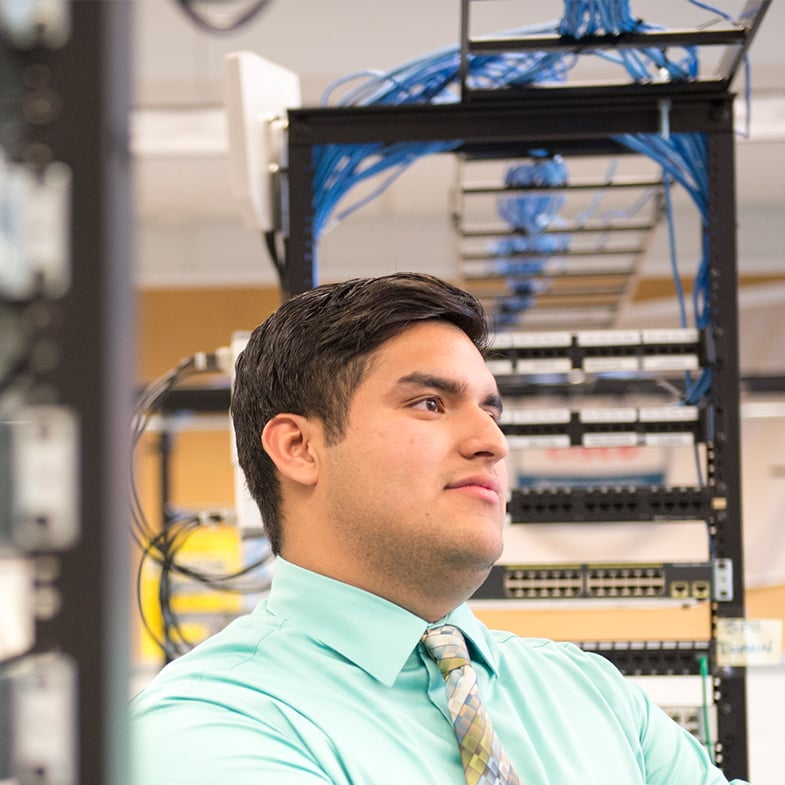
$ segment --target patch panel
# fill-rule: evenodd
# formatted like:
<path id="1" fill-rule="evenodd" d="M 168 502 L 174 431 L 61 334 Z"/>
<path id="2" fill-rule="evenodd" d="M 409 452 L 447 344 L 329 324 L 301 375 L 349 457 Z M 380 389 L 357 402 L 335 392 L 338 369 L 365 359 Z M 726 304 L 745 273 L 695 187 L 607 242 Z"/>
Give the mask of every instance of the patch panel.
<path id="1" fill-rule="evenodd" d="M 708 520 L 721 508 L 722 498 L 715 495 L 716 491 L 705 487 L 613 486 L 595 487 L 572 487 L 518 488 L 511 491 L 507 511 L 512 523 L 603 522 L 657 520 Z"/>
<path id="2" fill-rule="evenodd" d="M 546 446 L 555 447 L 584 446 L 584 447 L 689 445 L 706 440 L 706 410 L 693 406 L 671 406 L 582 408 L 572 411 L 566 407 L 541 409 L 527 408 L 506 410 L 501 420 L 501 427 L 513 449 L 527 449 Z"/>
<path id="3" fill-rule="evenodd" d="M 474 595 L 473 599 L 545 600 L 586 600 L 590 599 L 627 600 L 660 599 L 693 602 L 705 601 L 713 598 L 712 590 L 715 567 L 714 562 L 689 562 L 685 563 L 644 563 L 495 565 L 485 582 Z"/>
<path id="4" fill-rule="evenodd" d="M 710 641 L 617 641 L 595 642 L 577 642 L 577 645 L 585 651 L 592 652 L 603 656 L 615 665 L 625 676 L 670 675 L 699 675 L 701 671 L 700 661 L 705 658 L 710 661 Z"/>
<path id="5" fill-rule="evenodd" d="M 501 376 L 552 373 L 568 373 L 576 369 L 588 373 L 645 371 L 658 373 L 697 370 L 705 364 L 706 354 L 702 332 L 694 328 L 676 328 L 664 330 L 585 330 L 572 333 L 563 331 L 517 333 L 503 333 L 495 335 L 489 366 L 494 374 Z"/>

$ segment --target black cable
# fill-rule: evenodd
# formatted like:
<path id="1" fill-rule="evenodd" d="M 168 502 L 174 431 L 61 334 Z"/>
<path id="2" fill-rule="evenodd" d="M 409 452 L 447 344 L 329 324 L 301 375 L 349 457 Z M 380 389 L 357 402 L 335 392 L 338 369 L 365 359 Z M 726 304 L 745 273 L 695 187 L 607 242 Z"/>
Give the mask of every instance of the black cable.
<path id="1" fill-rule="evenodd" d="M 209 573 L 178 563 L 175 558 L 178 551 L 182 550 L 188 537 L 204 524 L 200 516 L 190 515 L 173 519 L 165 530 L 154 536 L 148 543 L 149 556 L 170 571 L 220 591 L 239 593 L 254 593 L 266 589 L 267 585 L 257 584 L 246 586 L 237 586 L 227 585 L 227 582 L 243 577 L 272 562 L 273 556 L 269 553 L 233 572 L 222 574 Z M 220 519 L 215 518 L 210 523 L 219 523 Z M 153 551 L 161 554 L 160 559 Z"/>
<path id="2" fill-rule="evenodd" d="M 142 549 L 142 553 L 136 575 L 136 597 L 137 607 L 143 627 L 151 639 L 164 653 L 168 658 L 170 654 L 165 641 L 161 640 L 151 626 L 144 611 L 142 599 L 142 579 L 144 571 L 144 564 L 146 559 L 150 554 L 150 545 Z"/>
<path id="3" fill-rule="evenodd" d="M 30 347 L 20 351 L 19 356 L 15 358 L 0 378 L 0 397 L 22 379 L 25 379 L 28 373 L 32 368 L 32 358 L 31 358 L 33 342 L 31 340 Z"/>
<path id="4" fill-rule="evenodd" d="M 285 270 L 285 264 L 277 247 L 276 240 L 276 234 L 275 230 L 265 231 L 263 235 L 266 247 L 273 265 L 277 272 L 282 282 Z"/>
<path id="5" fill-rule="evenodd" d="M 47 306 L 40 293 L 36 293 L 34 299 L 26 303 L 6 302 L 0 304 L 0 335 L 3 335 L 5 356 L 0 356 L 0 397 L 16 386 L 21 390 L 29 389 L 33 385 L 36 372 L 36 349 L 44 334 L 38 330 L 28 317 L 34 309 Z"/>
<path id="6" fill-rule="evenodd" d="M 197 516 L 188 516 L 178 520 L 156 538 L 154 543 L 161 552 L 161 573 L 158 591 L 158 599 L 162 616 L 165 650 L 168 657 L 179 656 L 192 648 L 196 644 L 185 633 L 181 625 L 181 621 L 173 605 L 174 596 L 172 576 L 178 574 L 192 579 L 215 590 L 239 593 L 255 593 L 269 588 L 269 584 L 240 587 L 223 585 L 215 581 L 227 581 L 245 574 L 270 561 L 271 557 L 261 559 L 235 572 L 224 575 L 212 575 L 190 568 L 178 563 L 177 558 L 189 537 L 203 524 Z"/>
<path id="7" fill-rule="evenodd" d="M 272 0 L 257 0 L 244 11 L 240 12 L 226 24 L 218 25 L 211 21 L 197 10 L 196 6 L 200 4 L 204 5 L 208 0 L 175 0 L 176 4 L 180 7 L 189 18 L 193 22 L 201 29 L 210 33 L 226 33 L 235 31 L 251 21 L 269 4 Z M 224 0 L 209 0 L 213 5 L 217 5 Z"/>
<path id="8" fill-rule="evenodd" d="M 137 487 L 133 456 L 135 450 L 155 413 L 160 410 L 170 391 L 186 376 L 198 371 L 197 355 L 193 355 L 183 360 L 175 367 L 148 385 L 141 394 L 132 413 L 131 428 L 131 449 L 130 474 L 131 534 L 141 553 L 136 582 L 137 605 L 143 626 L 153 642 L 163 651 L 168 660 L 182 652 L 173 651 L 167 639 L 165 622 L 163 641 L 155 633 L 144 612 L 141 585 L 146 560 L 152 558 L 160 564 L 167 558 L 169 549 L 168 539 L 171 533 L 167 529 L 157 534 L 145 515 Z"/>
<path id="9" fill-rule="evenodd" d="M 158 592 L 159 604 L 162 614 L 164 638 L 167 648 L 177 656 L 194 647 L 194 642 L 188 639 L 183 631 L 176 613 L 172 606 L 172 591 L 171 574 L 176 553 L 181 549 L 191 528 L 198 525 L 198 521 L 192 520 L 184 523 L 183 527 L 174 533 L 174 538 L 169 542 L 164 554 L 164 559 L 161 566 L 161 573 Z M 176 538 L 185 532 L 180 542 L 176 543 Z M 175 632 L 177 637 L 175 641 Z"/>
<path id="10" fill-rule="evenodd" d="M 136 591 L 137 606 L 145 629 L 153 641 L 163 652 L 169 661 L 184 653 L 182 642 L 190 649 L 193 645 L 183 634 L 176 616 L 171 607 L 171 593 L 170 574 L 176 553 L 181 547 L 191 530 L 199 526 L 199 521 L 195 516 L 188 519 L 182 519 L 151 538 L 144 548 L 137 571 Z M 158 589 L 158 602 L 161 612 L 163 637 L 159 638 L 145 615 L 142 599 L 142 580 L 146 559 L 153 559 L 161 568 Z M 175 642 L 172 631 L 176 631 L 181 643 Z"/>
<path id="11" fill-rule="evenodd" d="M 269 581 L 253 580 L 246 583 L 231 583 L 272 562 L 273 557 L 270 551 L 251 563 L 231 572 L 223 574 L 205 572 L 179 562 L 178 557 L 191 534 L 204 525 L 226 522 L 222 513 L 182 513 L 167 517 L 161 530 L 157 531 L 148 520 L 144 511 L 136 481 L 133 454 L 155 414 L 161 410 L 171 391 L 184 379 L 194 374 L 215 371 L 218 363 L 215 355 L 196 354 L 182 360 L 178 365 L 151 383 L 142 391 L 134 408 L 131 423 L 131 448 L 132 454 L 130 478 L 131 534 L 141 553 L 136 578 L 136 602 L 143 626 L 150 638 L 169 660 L 177 658 L 195 645 L 184 632 L 179 618 L 172 604 L 174 596 L 172 579 L 176 574 L 217 591 L 244 594 L 259 593 L 269 589 Z M 143 574 L 150 561 L 156 563 L 160 570 L 157 595 L 162 624 L 162 635 L 158 634 L 145 614 L 142 593 Z"/>
<path id="12" fill-rule="evenodd" d="M 132 413 L 131 432 L 131 446 L 132 458 L 130 465 L 131 515 L 135 542 L 142 548 L 142 543 L 150 541 L 155 535 L 154 529 L 148 522 L 141 503 L 136 482 L 133 458 L 133 454 L 141 438 L 145 432 L 154 414 L 160 410 L 169 393 L 184 377 L 198 372 L 196 354 L 183 360 L 174 368 L 148 385 L 142 393 Z"/>
<path id="13" fill-rule="evenodd" d="M 191 535 L 205 523 L 199 515 L 187 515 L 171 520 L 164 530 L 151 536 L 145 544 L 140 544 L 142 555 L 138 566 L 136 580 L 136 597 L 137 607 L 144 627 L 151 639 L 162 651 L 168 660 L 178 657 L 193 647 L 194 643 L 183 631 L 179 617 L 173 606 L 172 575 L 177 574 L 217 591 L 245 594 L 259 593 L 269 588 L 269 582 L 262 582 L 239 586 L 228 583 L 272 562 L 273 558 L 271 552 L 235 571 L 224 574 L 207 573 L 179 563 L 176 559 Z M 145 613 L 142 597 L 142 578 L 147 560 L 153 560 L 160 568 L 157 597 L 162 621 L 162 637 L 156 633 Z"/>

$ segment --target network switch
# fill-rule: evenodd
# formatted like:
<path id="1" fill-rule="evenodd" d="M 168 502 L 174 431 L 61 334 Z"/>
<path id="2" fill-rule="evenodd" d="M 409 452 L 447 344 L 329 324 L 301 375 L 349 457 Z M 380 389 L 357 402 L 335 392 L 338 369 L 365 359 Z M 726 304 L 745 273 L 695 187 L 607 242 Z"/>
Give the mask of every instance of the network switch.
<path id="1" fill-rule="evenodd" d="M 472 599 L 575 600 L 662 599 L 695 602 L 712 599 L 713 579 L 715 568 L 713 562 L 690 562 L 686 563 L 623 563 L 599 564 L 497 565 L 492 568 L 490 575 Z"/>

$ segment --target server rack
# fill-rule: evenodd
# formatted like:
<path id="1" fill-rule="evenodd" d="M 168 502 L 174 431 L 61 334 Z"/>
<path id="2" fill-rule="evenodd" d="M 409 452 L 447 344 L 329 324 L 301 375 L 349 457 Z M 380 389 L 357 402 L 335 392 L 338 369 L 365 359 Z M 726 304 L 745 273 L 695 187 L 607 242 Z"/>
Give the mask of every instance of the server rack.
<path id="1" fill-rule="evenodd" d="M 128 698 L 128 426 L 131 404 L 133 344 L 131 264 L 130 157 L 127 126 L 130 103 L 130 5 L 124 1 L 29 2 L 4 4 L 0 30 L 0 162 L 8 167 L 5 175 L 29 177 L 39 192 L 52 165 L 67 182 L 54 203 L 46 198 L 29 205 L 25 193 L 6 193 L 5 251 L 14 247 L 19 253 L 3 260 L 5 271 L 22 270 L 23 288 L 0 286 L 0 305 L 21 318 L 21 332 L 30 338 L 0 393 L 0 420 L 5 436 L 0 473 L 10 476 L 0 529 L 0 555 L 30 566 L 30 580 L 20 591 L 31 599 L 32 645 L 0 664 L 0 780 L 91 785 L 128 782 L 126 703 Z M 32 522 L 17 502 L 22 480 L 32 490 L 33 508 L 51 502 Z M 33 234 L 14 220 L 20 212 L 34 219 Z M 52 534 L 67 518 L 69 528 L 63 537 Z M 62 422 L 73 424 L 73 432 L 57 430 Z M 40 263 L 56 256 L 56 269 Z"/>
<path id="2" fill-rule="evenodd" d="M 639 648 L 612 647 L 599 650 L 628 673 L 698 673 L 698 657 L 709 652 L 717 713 L 716 759 L 730 777 L 748 777 L 745 669 L 718 667 L 713 661 L 714 635 L 717 619 L 744 617 L 743 567 L 740 483 L 738 318 L 735 219 L 734 144 L 732 77 L 768 4 L 752 2 L 748 9 L 752 23 L 748 29 L 702 42 L 727 44 L 730 49 L 717 78 L 681 83 L 602 86 L 472 92 L 465 89 L 462 102 L 445 105 L 403 105 L 297 109 L 288 111 L 288 152 L 285 257 L 280 279 L 285 292 L 292 295 L 317 285 L 313 221 L 314 148 L 324 145 L 460 140 L 455 152 L 478 157 L 522 156 L 535 147 L 563 155 L 616 155 L 623 152 L 612 137 L 627 133 L 661 134 L 663 110 L 667 106 L 670 133 L 703 133 L 707 140 L 709 222 L 707 229 L 711 322 L 709 329 L 713 380 L 708 403 L 713 415 L 713 438 L 707 445 L 708 478 L 704 489 L 690 489 L 691 516 L 706 520 L 714 542 L 714 557 L 733 562 L 732 599 L 711 603 L 712 640 L 687 647 L 648 646 L 643 657 Z M 646 488 L 644 494 L 624 489 L 608 493 L 627 509 L 627 520 L 645 519 L 652 504 L 673 491 Z M 571 505 L 580 495 L 563 494 L 554 508 L 562 511 L 540 520 L 574 520 L 578 517 Z M 463 38 L 463 54 L 490 46 L 511 47 L 509 42 L 476 45 Z M 575 45 L 558 39 L 545 45 Z"/>

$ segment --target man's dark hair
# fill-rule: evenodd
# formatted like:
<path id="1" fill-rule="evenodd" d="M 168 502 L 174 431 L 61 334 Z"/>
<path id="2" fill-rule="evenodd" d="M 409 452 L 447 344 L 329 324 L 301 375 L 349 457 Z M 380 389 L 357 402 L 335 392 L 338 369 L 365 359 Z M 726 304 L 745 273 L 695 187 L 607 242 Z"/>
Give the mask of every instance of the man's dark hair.
<path id="1" fill-rule="evenodd" d="M 261 434 L 267 422 L 281 412 L 320 419 L 329 443 L 336 443 L 342 439 L 352 395 L 366 374 L 370 355 L 386 341 L 422 321 L 439 320 L 458 326 L 484 356 L 487 349 L 487 324 L 483 307 L 474 296 L 429 274 L 401 273 L 376 278 L 361 278 L 320 286 L 289 299 L 252 332 L 247 345 L 237 359 L 231 408 L 239 461 L 250 492 L 259 507 L 274 554 L 281 552 L 280 487 L 274 464 L 261 445 Z"/>

